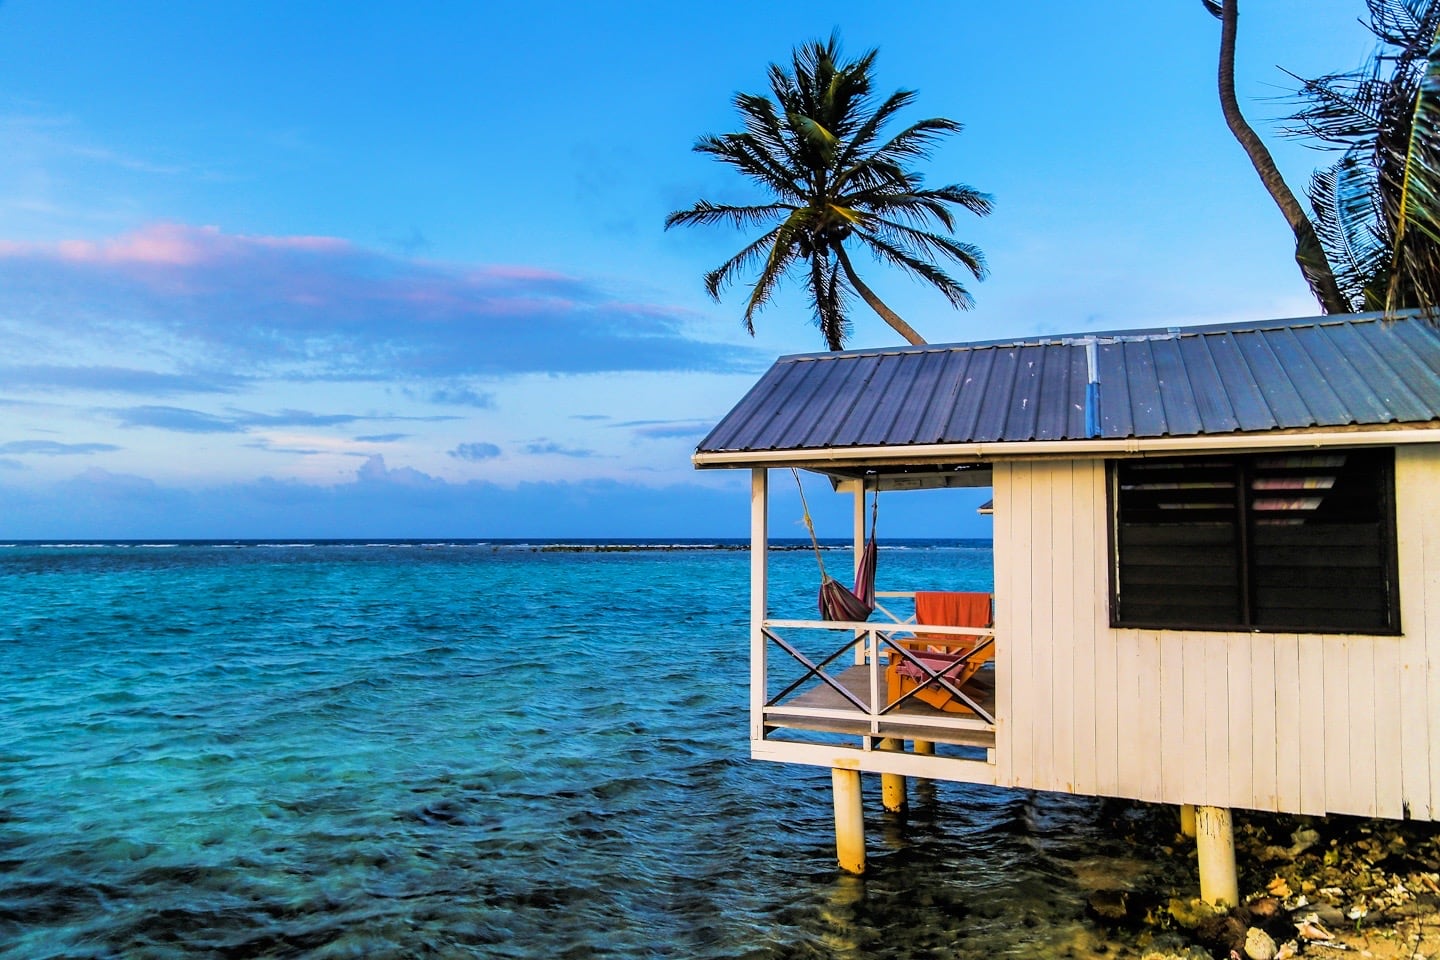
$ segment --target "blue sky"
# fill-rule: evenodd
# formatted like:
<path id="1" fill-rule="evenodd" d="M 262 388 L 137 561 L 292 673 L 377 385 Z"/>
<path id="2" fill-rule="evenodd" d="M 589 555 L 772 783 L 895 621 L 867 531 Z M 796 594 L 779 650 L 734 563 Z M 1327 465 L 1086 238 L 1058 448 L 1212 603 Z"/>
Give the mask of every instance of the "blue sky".
<path id="1" fill-rule="evenodd" d="M 879 88 L 920 91 L 909 120 L 945 115 L 966 125 L 924 168 L 929 183 L 963 182 L 995 196 L 994 215 L 962 223 L 956 235 L 984 249 L 992 276 L 974 287 L 976 310 L 957 314 L 936 293 L 870 264 L 866 279 L 932 343 L 1056 332 L 1312 315 L 1316 311 L 1294 268 L 1287 229 L 1221 121 L 1214 88 L 1218 25 L 1195 0 L 1135 0 L 1112 4 L 806 3 L 120 3 L 12 0 L 0 12 L 0 504 L 0 537 L 740 536 L 746 532 L 746 478 L 690 469 L 690 451 L 776 355 L 821 349 L 800 288 L 791 284 L 745 335 L 739 288 L 715 305 L 699 280 L 746 241 L 725 228 L 663 232 L 664 214 L 701 198 L 747 203 L 758 198 L 726 169 L 689 151 L 697 135 L 735 130 L 734 91 L 765 92 L 765 65 L 837 27 L 849 53 L 879 46 Z M 1323 156 L 1270 134 L 1292 71 L 1304 75 L 1352 68 L 1371 50 L 1360 0 L 1248 0 L 1242 8 L 1238 79 L 1240 97 L 1297 189 Z M 888 497 L 883 533 L 989 535 L 970 495 Z M 890 329 L 857 309 L 854 346 L 894 344 Z M 844 534 L 843 512 L 825 498 L 822 533 Z M 776 532 L 786 534 L 793 503 L 776 504 Z"/>

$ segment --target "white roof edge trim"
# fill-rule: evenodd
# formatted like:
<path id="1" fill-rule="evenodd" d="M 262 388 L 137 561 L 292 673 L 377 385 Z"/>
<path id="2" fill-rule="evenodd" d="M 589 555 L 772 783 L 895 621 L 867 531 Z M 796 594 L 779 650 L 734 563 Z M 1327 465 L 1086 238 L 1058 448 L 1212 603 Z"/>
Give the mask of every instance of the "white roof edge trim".
<path id="1" fill-rule="evenodd" d="M 1431 427 L 1364 429 L 1294 433 L 1208 434 L 1179 437 L 992 442 L 949 444 L 870 446 L 803 450 L 725 451 L 693 454 L 691 463 L 698 468 L 736 468 L 775 463 L 790 464 L 878 461 L 893 463 L 934 461 L 999 460 L 1064 455 L 1077 457 L 1113 454 L 1129 455 L 1148 453 L 1215 450 L 1282 449 L 1328 446 L 1363 446 L 1426 443 L 1440 443 L 1440 424 Z"/>

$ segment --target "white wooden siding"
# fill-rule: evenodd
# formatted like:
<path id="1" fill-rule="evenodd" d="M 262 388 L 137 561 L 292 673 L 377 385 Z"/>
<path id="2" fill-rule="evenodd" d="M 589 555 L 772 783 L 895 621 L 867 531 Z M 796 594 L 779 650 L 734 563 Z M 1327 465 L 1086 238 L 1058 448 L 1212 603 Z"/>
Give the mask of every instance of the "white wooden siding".
<path id="1" fill-rule="evenodd" d="M 1229 633 L 1119 629 L 1109 627 L 1108 528 L 1104 462 L 1098 459 L 996 463 L 994 473 L 998 705 L 997 782 L 1021 787 L 1141 799 L 1318 814 L 1333 813 L 1440 820 L 1440 497 L 1440 446 L 1399 446 L 1395 470 L 1402 636 Z"/>

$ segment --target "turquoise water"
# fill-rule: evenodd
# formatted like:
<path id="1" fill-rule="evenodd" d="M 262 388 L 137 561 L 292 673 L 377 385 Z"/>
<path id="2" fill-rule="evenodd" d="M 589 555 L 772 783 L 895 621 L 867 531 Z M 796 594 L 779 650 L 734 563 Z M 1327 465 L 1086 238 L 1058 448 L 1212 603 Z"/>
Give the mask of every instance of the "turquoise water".
<path id="1" fill-rule="evenodd" d="M 1088 879 L 1137 870 L 1115 821 L 1145 815 L 1087 800 L 941 784 L 916 789 L 908 820 L 879 814 L 878 783 L 867 783 L 871 873 L 861 881 L 836 874 L 827 772 L 747 760 L 745 631 L 749 555 L 729 550 L 550 552 L 498 544 L 34 546 L 0 544 L 0 957 L 973 957 L 1059 955 L 1097 935 L 1082 918 Z M 990 587 L 989 544 L 946 544 L 882 550 L 880 589 Z M 777 552 L 771 569 L 777 615 L 809 616 L 816 582 L 813 553 Z"/>

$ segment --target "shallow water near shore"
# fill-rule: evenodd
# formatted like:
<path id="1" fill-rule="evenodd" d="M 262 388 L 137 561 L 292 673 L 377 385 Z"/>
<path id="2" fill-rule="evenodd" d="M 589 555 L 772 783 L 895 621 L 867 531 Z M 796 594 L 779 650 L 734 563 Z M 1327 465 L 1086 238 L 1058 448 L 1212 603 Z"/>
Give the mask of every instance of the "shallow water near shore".
<path id="1" fill-rule="evenodd" d="M 944 784 L 916 785 L 908 819 L 880 815 L 877 783 L 866 782 L 871 872 L 862 880 L 836 874 L 827 772 L 748 760 L 746 630 L 748 554 L 683 544 L 664 549 L 542 551 L 540 544 L 296 544 L 0 545 L 0 957 L 993 957 L 1081 955 L 1100 934 L 1083 917 L 1087 890 L 1147 868 L 1126 838 L 1150 813 L 1091 800 Z M 989 589 L 989 543 L 900 544 L 881 551 L 880 589 Z M 809 616 L 817 578 L 809 549 L 779 552 L 771 560 L 773 607 L 779 616 Z"/>

